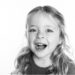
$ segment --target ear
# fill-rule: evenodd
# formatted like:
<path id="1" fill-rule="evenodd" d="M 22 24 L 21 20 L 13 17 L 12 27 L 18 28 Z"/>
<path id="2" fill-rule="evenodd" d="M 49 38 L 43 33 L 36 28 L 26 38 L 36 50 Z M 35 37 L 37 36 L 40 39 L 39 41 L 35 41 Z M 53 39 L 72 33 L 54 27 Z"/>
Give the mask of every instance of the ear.
<path id="1" fill-rule="evenodd" d="M 28 38 L 27 31 L 25 33 L 26 38 Z"/>

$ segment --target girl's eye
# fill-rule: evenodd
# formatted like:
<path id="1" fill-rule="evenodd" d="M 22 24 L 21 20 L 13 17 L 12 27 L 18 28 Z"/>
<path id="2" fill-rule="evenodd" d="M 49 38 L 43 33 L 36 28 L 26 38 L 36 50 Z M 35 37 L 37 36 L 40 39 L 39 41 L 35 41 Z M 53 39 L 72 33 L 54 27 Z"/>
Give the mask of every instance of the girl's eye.
<path id="1" fill-rule="evenodd" d="M 36 30 L 34 29 L 30 29 L 29 32 L 36 32 Z"/>
<path id="2" fill-rule="evenodd" d="M 53 30 L 49 29 L 47 29 L 47 32 L 53 32 Z"/>

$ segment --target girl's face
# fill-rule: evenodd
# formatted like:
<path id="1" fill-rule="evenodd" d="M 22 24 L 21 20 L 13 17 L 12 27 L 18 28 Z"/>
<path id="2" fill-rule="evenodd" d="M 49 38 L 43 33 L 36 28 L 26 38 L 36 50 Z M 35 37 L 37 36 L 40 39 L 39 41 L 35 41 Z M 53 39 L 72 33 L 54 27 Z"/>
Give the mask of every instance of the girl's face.
<path id="1" fill-rule="evenodd" d="M 28 44 L 34 54 L 38 57 L 43 57 L 51 55 L 51 53 L 55 50 L 56 46 L 60 43 L 60 33 L 58 25 L 58 21 L 53 17 L 52 16 L 45 13 L 39 13 L 38 11 L 38 13 L 30 15 L 27 21 L 27 28 L 28 30 L 26 34 L 28 35 L 26 35 L 28 40 Z"/>

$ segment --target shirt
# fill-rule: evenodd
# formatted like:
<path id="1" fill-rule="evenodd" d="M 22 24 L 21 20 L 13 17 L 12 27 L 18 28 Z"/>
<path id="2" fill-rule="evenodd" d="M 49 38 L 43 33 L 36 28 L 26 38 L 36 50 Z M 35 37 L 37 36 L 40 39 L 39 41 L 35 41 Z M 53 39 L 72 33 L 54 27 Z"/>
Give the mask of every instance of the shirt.
<path id="1" fill-rule="evenodd" d="M 67 75 L 75 75 L 75 64 L 70 63 L 69 66 L 68 72 Z"/>
<path id="2" fill-rule="evenodd" d="M 46 75 L 51 73 L 56 72 L 56 68 L 53 68 L 53 66 L 45 67 L 47 68 L 37 66 L 34 61 L 32 57 L 30 60 L 30 62 L 29 66 L 27 70 L 27 75 L 31 74 L 29 75 L 36 75 L 34 74 L 41 75 Z M 47 69 L 50 67 L 51 69 L 51 71 Z"/>

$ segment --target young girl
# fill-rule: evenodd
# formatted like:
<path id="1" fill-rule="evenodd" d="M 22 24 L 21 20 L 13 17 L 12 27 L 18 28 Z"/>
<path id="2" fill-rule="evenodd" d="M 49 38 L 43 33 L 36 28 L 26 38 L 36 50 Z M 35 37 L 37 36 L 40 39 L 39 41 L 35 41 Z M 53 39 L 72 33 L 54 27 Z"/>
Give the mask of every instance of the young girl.
<path id="1" fill-rule="evenodd" d="M 75 65 L 71 59 L 63 52 L 66 50 L 68 50 L 68 45 L 67 45 L 65 40 L 66 36 L 65 30 L 64 26 L 65 28 L 64 22 L 63 15 L 54 8 L 50 6 L 42 6 L 44 7 L 38 6 L 40 7 L 37 7 L 30 11 L 28 14 L 26 25 L 26 36 L 28 40 L 28 46 L 23 49 L 20 53 L 17 59 L 17 63 L 15 72 L 12 74 L 21 75 L 37 75 L 35 74 L 40 75 L 75 75 Z"/>

